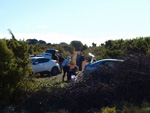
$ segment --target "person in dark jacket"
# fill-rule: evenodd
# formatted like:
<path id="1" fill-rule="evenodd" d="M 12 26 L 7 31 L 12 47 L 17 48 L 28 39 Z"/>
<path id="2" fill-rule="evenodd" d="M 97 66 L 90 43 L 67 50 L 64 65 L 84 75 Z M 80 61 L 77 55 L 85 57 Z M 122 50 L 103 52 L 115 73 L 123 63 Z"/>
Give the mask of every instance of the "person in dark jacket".
<path id="1" fill-rule="evenodd" d="M 62 74 L 62 68 L 63 68 L 62 64 L 65 59 L 62 54 L 61 52 L 58 57 L 59 57 L 59 61 L 60 71 Z"/>
<path id="2" fill-rule="evenodd" d="M 78 53 L 77 52 L 76 60 L 76 64 L 79 68 L 80 57 L 80 54 Z"/>
<path id="3" fill-rule="evenodd" d="M 59 58 L 56 54 L 56 52 L 54 56 L 52 56 L 53 61 L 54 60 L 57 60 L 59 63 Z"/>
<path id="4" fill-rule="evenodd" d="M 79 71 L 82 71 L 82 64 L 84 60 L 84 57 L 80 51 L 80 55 L 79 64 Z"/>

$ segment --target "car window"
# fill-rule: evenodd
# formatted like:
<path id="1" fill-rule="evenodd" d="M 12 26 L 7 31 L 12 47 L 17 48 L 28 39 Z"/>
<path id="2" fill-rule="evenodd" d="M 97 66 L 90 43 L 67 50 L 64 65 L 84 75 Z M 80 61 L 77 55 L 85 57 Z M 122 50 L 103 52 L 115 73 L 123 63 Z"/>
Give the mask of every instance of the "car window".
<path id="1" fill-rule="evenodd" d="M 101 68 L 105 66 L 110 67 L 114 67 L 115 66 L 115 62 L 109 61 L 105 61 L 101 63 L 97 66 L 100 68 Z"/>
<path id="2" fill-rule="evenodd" d="M 39 58 L 41 59 L 37 59 L 33 62 L 37 62 L 39 64 L 40 63 L 44 63 L 49 61 L 51 59 L 43 58 Z"/>
<path id="3" fill-rule="evenodd" d="M 53 57 L 55 54 L 55 50 L 47 50 L 46 53 L 51 53 Z"/>
<path id="4" fill-rule="evenodd" d="M 115 65 L 115 62 L 107 61 L 109 62 L 105 62 L 105 66 L 112 67 L 116 66 Z"/>
<path id="5" fill-rule="evenodd" d="M 105 62 L 102 62 L 99 64 L 98 65 L 99 68 L 103 68 L 105 66 Z"/>
<path id="6" fill-rule="evenodd" d="M 45 62 L 49 62 L 50 59 L 44 58 L 43 60 L 43 64 Z"/>

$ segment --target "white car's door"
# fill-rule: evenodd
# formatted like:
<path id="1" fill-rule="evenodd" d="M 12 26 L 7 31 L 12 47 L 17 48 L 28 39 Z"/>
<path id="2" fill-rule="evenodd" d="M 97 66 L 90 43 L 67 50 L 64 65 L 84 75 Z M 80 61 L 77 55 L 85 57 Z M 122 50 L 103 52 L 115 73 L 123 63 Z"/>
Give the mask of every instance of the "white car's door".
<path id="1" fill-rule="evenodd" d="M 50 68 L 49 70 L 50 66 L 50 61 L 49 63 L 50 59 L 46 58 L 44 58 L 43 61 L 43 71 L 49 71 L 50 73 Z"/>
<path id="2" fill-rule="evenodd" d="M 45 66 L 43 60 L 43 58 L 38 58 L 40 59 L 36 59 L 33 64 L 33 67 L 34 73 L 43 72 L 45 70 Z"/>
<path id="3" fill-rule="evenodd" d="M 46 68 L 50 73 L 52 70 L 52 68 L 56 66 L 56 68 L 58 64 L 57 64 L 55 60 L 49 60 L 49 62 L 47 64 Z"/>

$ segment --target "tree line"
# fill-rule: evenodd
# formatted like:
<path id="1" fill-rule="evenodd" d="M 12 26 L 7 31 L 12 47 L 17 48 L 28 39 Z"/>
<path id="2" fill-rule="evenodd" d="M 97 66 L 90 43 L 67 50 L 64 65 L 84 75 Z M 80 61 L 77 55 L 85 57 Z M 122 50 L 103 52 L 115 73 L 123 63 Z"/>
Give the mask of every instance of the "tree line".
<path id="1" fill-rule="evenodd" d="M 113 58 L 120 58 L 122 56 L 131 54 L 136 53 L 138 53 L 146 55 L 150 54 L 150 37 L 140 37 L 138 38 L 126 40 L 121 39 L 117 40 L 109 40 L 102 44 L 98 46 L 94 46 L 90 47 L 84 51 L 83 52 L 87 60 L 89 58 L 88 55 L 89 52 L 93 53 L 95 55 L 96 59 Z"/>
<path id="2" fill-rule="evenodd" d="M 104 43 L 101 44 L 97 46 L 93 41 L 92 46 L 89 47 L 85 44 L 84 46 L 83 43 L 80 41 L 74 40 L 70 42 L 70 44 L 63 42 L 59 44 L 53 44 L 49 43 L 47 44 L 43 44 L 39 43 L 33 44 L 35 41 L 38 42 L 36 39 L 28 39 L 27 41 L 29 42 L 30 48 L 30 54 L 37 52 L 37 53 L 42 52 L 46 49 L 49 48 L 55 48 L 62 52 L 66 53 L 66 51 L 71 53 L 71 54 L 75 51 L 79 51 L 83 52 L 84 56 L 88 59 L 89 59 L 88 53 L 90 52 L 94 54 L 96 58 L 96 59 L 111 58 L 118 58 L 127 54 L 138 53 L 142 53 L 146 55 L 150 53 L 150 37 L 140 37 L 138 38 L 125 40 L 121 39 L 117 40 L 109 40 Z"/>

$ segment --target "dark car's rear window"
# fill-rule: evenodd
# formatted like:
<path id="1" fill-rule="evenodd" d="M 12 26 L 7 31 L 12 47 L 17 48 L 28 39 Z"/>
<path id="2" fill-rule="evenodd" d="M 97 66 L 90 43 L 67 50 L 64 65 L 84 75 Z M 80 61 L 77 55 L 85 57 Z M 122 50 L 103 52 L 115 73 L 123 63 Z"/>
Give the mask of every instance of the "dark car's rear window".
<path id="1" fill-rule="evenodd" d="M 53 57 L 55 54 L 55 50 L 47 50 L 46 53 L 51 53 Z"/>

